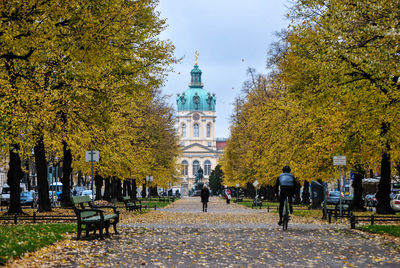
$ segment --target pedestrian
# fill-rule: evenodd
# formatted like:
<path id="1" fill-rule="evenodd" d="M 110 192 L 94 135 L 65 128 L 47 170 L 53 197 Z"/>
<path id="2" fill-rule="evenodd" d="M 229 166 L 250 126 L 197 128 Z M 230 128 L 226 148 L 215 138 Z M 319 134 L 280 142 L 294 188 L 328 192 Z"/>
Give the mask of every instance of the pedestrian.
<path id="1" fill-rule="evenodd" d="M 227 204 L 230 204 L 231 194 L 231 190 L 229 188 L 225 188 L 225 197 Z"/>
<path id="2" fill-rule="evenodd" d="M 209 201 L 209 191 L 208 187 L 204 184 L 204 185 L 201 191 L 201 201 L 203 205 L 203 212 L 207 212 L 207 205 Z"/>

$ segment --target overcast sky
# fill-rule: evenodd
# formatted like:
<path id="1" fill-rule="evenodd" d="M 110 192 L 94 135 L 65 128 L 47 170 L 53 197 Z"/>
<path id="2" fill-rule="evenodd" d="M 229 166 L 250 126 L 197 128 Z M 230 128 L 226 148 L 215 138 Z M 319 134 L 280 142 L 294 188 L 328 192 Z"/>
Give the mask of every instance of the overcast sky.
<path id="1" fill-rule="evenodd" d="M 171 102 L 176 110 L 176 94 L 184 92 L 188 87 L 190 80 L 190 72 L 194 65 L 195 51 L 199 52 L 198 66 L 202 71 L 202 81 L 206 90 L 217 95 L 216 110 L 216 138 L 229 138 L 230 117 L 233 111 L 234 98 L 239 95 L 243 82 L 247 79 L 246 72 L 247 68 L 251 67 L 262 73 L 266 73 L 266 61 L 269 44 L 274 41 L 274 33 L 286 27 L 289 22 L 285 16 L 289 4 L 287 0 L 173 0 L 160 0 L 158 8 L 162 18 L 167 18 L 168 28 L 161 35 L 161 39 L 170 39 L 176 47 L 175 54 L 177 58 L 183 57 L 182 62 L 174 66 L 175 72 L 169 74 L 163 90 L 164 94 L 171 95 Z"/>

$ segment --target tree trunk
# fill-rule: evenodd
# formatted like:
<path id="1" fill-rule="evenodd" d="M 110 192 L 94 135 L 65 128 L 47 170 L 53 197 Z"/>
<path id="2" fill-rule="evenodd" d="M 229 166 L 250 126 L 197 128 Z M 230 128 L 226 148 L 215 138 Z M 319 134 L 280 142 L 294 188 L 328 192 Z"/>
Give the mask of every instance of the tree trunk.
<path id="1" fill-rule="evenodd" d="M 128 190 L 129 192 L 128 187 L 127 181 L 126 178 L 123 182 L 123 187 L 122 194 L 123 196 L 127 196 Z"/>
<path id="2" fill-rule="evenodd" d="M 158 195 L 157 186 L 153 186 L 155 187 L 150 187 L 149 192 L 150 190 L 150 198 L 152 196 L 156 196 L 157 198 Z"/>
<path id="3" fill-rule="evenodd" d="M 105 181 L 105 187 L 103 199 L 106 200 L 110 202 L 111 200 L 111 187 L 110 178 L 106 178 Z"/>
<path id="4" fill-rule="evenodd" d="M 133 179 L 131 185 L 131 191 L 130 195 L 132 199 L 137 199 L 137 188 L 136 179 Z"/>
<path id="5" fill-rule="evenodd" d="M 120 179 L 116 179 L 117 196 L 116 196 L 118 201 L 122 201 L 123 200 L 122 197 L 123 196 L 122 193 L 122 181 Z"/>
<path id="6" fill-rule="evenodd" d="M 30 169 L 29 160 L 25 160 L 24 162 L 26 171 L 25 174 L 26 178 L 25 180 L 27 184 L 27 190 L 30 191 L 32 190 L 32 186 L 30 178 Z"/>
<path id="7" fill-rule="evenodd" d="M 294 190 L 295 192 L 295 198 L 293 202 L 295 204 L 299 204 L 301 203 L 300 192 L 301 185 L 298 183 L 296 183 L 296 186 Z"/>
<path id="8" fill-rule="evenodd" d="M 253 185 L 251 184 L 253 183 L 248 182 L 246 185 L 245 192 L 245 196 L 248 197 L 255 198 L 256 192 L 256 191 Z"/>
<path id="9" fill-rule="evenodd" d="M 310 186 L 308 181 L 305 181 L 304 183 L 302 195 L 302 203 L 305 205 L 309 205 L 310 201 L 310 197 L 309 186 Z"/>
<path id="10" fill-rule="evenodd" d="M 126 195 L 123 196 L 131 196 L 132 194 L 132 186 L 131 188 L 132 183 L 131 180 L 127 180 L 126 183 L 127 190 Z"/>
<path id="11" fill-rule="evenodd" d="M 118 195 L 118 182 L 116 178 L 112 178 L 111 183 L 111 202 L 114 203 L 117 201 Z"/>
<path id="12" fill-rule="evenodd" d="M 96 191 L 96 195 L 95 200 L 102 200 L 102 196 L 101 191 L 103 184 L 103 177 L 100 177 L 102 176 L 96 174 L 94 178 L 95 180 Z"/>
<path id="13" fill-rule="evenodd" d="M 47 166 L 45 154 L 45 149 L 43 140 L 43 136 L 40 137 L 36 144 L 34 148 L 35 161 L 37 178 L 38 198 L 38 211 L 40 212 L 47 211 L 51 211 L 51 205 L 49 197 L 49 188 Z"/>
<path id="14" fill-rule="evenodd" d="M 78 186 L 82 186 L 83 181 L 82 176 L 82 175 L 81 171 L 78 171 L 78 179 L 77 184 Z"/>
<path id="15" fill-rule="evenodd" d="M 62 176 L 61 180 L 62 184 L 61 203 L 61 207 L 71 207 L 72 205 L 71 196 L 70 198 L 71 192 L 71 186 L 70 188 L 71 181 L 70 176 L 71 178 L 72 169 L 71 164 L 72 166 L 72 156 L 71 151 L 68 147 L 66 142 L 64 140 L 63 143 L 63 156 Z"/>
<path id="16" fill-rule="evenodd" d="M 364 171 L 361 165 L 355 165 L 354 175 L 354 179 L 352 183 L 352 186 L 354 190 L 354 197 L 350 206 L 351 210 L 356 210 L 365 211 L 364 203 L 362 198 L 363 194 L 362 180 L 364 177 Z"/>
<path id="17" fill-rule="evenodd" d="M 147 196 L 146 189 L 146 184 L 143 184 L 142 187 L 141 195 L 143 199 L 144 198 Z"/>
<path id="18" fill-rule="evenodd" d="M 381 178 L 378 187 L 378 191 L 376 195 L 376 196 L 378 203 L 376 208 L 376 212 L 379 214 L 393 214 L 395 213 L 393 209 L 391 208 L 390 203 L 391 181 L 391 171 L 390 154 L 388 153 L 384 153 L 382 154 L 381 165 Z"/>
<path id="19" fill-rule="evenodd" d="M 7 173 L 7 183 L 10 188 L 10 202 L 8 212 L 8 214 L 23 213 L 21 206 L 20 201 L 20 183 L 24 175 L 24 174 L 21 168 L 21 160 L 19 156 L 19 148 L 20 148 L 18 144 L 13 144 L 9 151 L 9 169 Z"/>

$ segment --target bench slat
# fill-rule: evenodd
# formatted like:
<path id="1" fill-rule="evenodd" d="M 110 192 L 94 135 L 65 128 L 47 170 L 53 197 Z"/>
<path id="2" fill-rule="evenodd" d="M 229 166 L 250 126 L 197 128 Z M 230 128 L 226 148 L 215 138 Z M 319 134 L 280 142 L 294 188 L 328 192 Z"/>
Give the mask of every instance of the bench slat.
<path id="1" fill-rule="evenodd" d="M 72 199 L 73 204 L 79 204 L 84 203 L 91 202 L 91 200 L 89 196 L 73 196 Z"/>

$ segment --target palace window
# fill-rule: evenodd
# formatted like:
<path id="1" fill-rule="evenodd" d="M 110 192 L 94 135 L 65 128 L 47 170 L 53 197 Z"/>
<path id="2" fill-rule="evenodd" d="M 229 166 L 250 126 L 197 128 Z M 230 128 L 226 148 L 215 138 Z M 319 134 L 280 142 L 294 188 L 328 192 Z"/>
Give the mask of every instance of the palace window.
<path id="1" fill-rule="evenodd" d="M 206 129 L 206 137 L 210 137 L 211 129 L 211 125 L 212 124 L 208 123 Z"/>
<path id="2" fill-rule="evenodd" d="M 183 124 L 182 127 L 182 137 L 186 137 L 186 124 Z"/>
<path id="3" fill-rule="evenodd" d="M 181 162 L 182 166 L 182 175 L 186 175 L 187 177 L 188 173 L 188 162 L 185 160 L 184 160 Z"/>
<path id="4" fill-rule="evenodd" d="M 200 162 L 198 160 L 194 160 L 193 163 L 193 175 L 195 175 L 198 170 L 200 166 Z"/>
<path id="5" fill-rule="evenodd" d="M 198 124 L 194 124 L 194 137 L 199 137 L 199 125 Z"/>
<path id="6" fill-rule="evenodd" d="M 209 176 L 211 173 L 211 162 L 208 160 L 207 159 L 204 163 L 204 175 Z"/>

